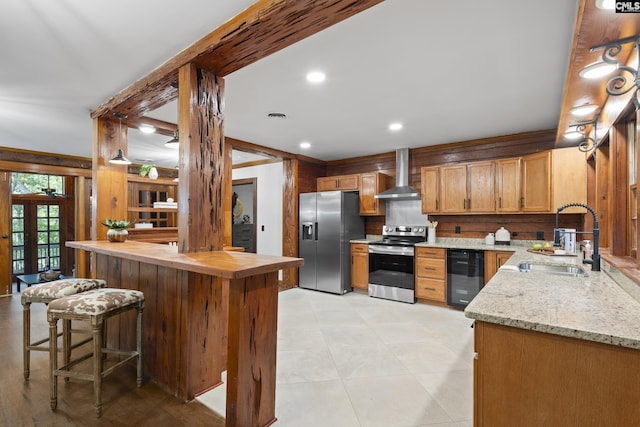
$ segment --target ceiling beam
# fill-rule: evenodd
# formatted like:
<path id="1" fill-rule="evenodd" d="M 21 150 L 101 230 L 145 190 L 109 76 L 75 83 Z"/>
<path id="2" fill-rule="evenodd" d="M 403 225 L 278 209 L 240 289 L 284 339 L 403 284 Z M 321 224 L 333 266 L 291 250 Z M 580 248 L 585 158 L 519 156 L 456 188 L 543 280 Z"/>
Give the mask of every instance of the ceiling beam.
<path id="1" fill-rule="evenodd" d="M 177 98 L 178 68 L 189 63 L 193 63 L 213 71 L 219 76 L 223 77 L 373 6 L 384 0 L 260 0 L 172 58 L 146 76 L 131 85 L 91 112 L 91 118 L 109 117 L 116 113 L 124 114 L 131 118 L 141 116 Z"/>

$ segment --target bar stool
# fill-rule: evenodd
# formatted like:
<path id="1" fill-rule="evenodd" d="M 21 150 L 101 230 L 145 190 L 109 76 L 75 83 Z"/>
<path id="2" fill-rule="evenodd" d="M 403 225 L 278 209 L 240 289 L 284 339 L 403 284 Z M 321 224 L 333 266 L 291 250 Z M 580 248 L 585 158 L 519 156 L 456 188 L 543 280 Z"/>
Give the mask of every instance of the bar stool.
<path id="1" fill-rule="evenodd" d="M 144 294 L 136 290 L 107 288 L 101 288 L 61 298 L 53 301 L 48 305 L 47 318 L 49 323 L 50 351 L 50 385 L 51 409 L 55 411 L 57 407 L 57 377 L 74 378 L 93 382 L 94 394 L 94 407 L 96 415 L 99 419 L 102 412 L 102 400 L 101 391 L 102 379 L 132 359 L 137 358 L 137 386 L 141 387 L 142 381 L 142 314 L 144 306 Z M 67 356 L 71 349 L 67 346 L 64 351 L 66 364 L 58 369 L 57 362 L 57 319 L 70 320 L 85 320 L 90 322 L 93 344 L 93 352 L 72 360 Z M 136 351 L 106 348 L 106 320 L 111 317 L 133 309 L 137 310 L 136 332 Z M 71 369 L 74 365 L 93 357 L 93 373 L 86 373 Z M 105 358 L 107 354 L 127 356 L 105 370 Z"/>
<path id="2" fill-rule="evenodd" d="M 49 337 L 33 342 L 31 342 L 31 326 L 30 322 L 31 314 L 30 309 L 32 303 L 43 303 L 47 305 L 54 300 L 66 296 L 72 295 L 94 289 L 106 287 L 106 281 L 97 279 L 73 278 L 67 278 L 29 287 L 22 292 L 21 301 L 23 308 L 23 354 L 24 376 L 25 381 L 29 381 L 30 371 L 30 351 L 49 351 L 49 346 L 43 345 L 49 341 Z M 65 321 L 63 328 L 63 342 L 70 338 L 70 321 Z M 70 347 L 75 348 L 89 341 L 85 340 Z"/>

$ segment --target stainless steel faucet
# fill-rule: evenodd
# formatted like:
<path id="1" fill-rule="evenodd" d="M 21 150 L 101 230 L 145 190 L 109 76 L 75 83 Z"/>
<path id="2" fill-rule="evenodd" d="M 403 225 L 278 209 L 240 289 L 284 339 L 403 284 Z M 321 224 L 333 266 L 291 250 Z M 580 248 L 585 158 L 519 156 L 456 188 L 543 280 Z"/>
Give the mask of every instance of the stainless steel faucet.
<path id="1" fill-rule="evenodd" d="M 581 207 L 585 208 L 592 214 L 594 227 L 591 233 L 593 236 L 593 254 L 591 260 L 584 259 L 583 262 L 585 264 L 591 264 L 592 268 L 590 269 L 593 271 L 600 271 L 599 239 L 599 225 L 597 217 L 595 210 L 588 205 L 581 203 L 569 203 L 557 209 L 556 216 L 556 229 L 558 229 L 558 225 L 559 213 L 565 209 L 571 207 Z M 590 232 L 579 232 L 584 234 L 584 233 L 588 234 Z"/>

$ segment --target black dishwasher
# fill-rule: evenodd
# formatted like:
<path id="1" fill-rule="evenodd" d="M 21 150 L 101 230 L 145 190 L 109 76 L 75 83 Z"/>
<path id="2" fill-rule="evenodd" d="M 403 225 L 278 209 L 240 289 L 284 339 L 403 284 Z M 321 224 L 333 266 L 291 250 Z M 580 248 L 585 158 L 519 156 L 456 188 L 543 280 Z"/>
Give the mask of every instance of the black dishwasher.
<path id="1" fill-rule="evenodd" d="M 469 303 L 479 292 L 484 285 L 484 251 L 480 250 L 454 249 L 447 249 L 447 305 L 463 308 L 466 307 Z"/>

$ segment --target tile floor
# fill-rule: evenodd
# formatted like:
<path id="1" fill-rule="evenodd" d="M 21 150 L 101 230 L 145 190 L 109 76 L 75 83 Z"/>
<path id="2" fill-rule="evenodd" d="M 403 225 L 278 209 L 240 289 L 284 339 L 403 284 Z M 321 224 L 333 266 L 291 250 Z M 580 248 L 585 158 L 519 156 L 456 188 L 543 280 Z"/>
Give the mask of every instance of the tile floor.
<path id="1" fill-rule="evenodd" d="M 341 296 L 296 288 L 279 293 L 279 304 L 276 403 L 277 426 L 402 427 L 434 426 L 445 427 L 472 427 L 473 398 L 473 334 L 472 323 L 461 311 L 421 304 L 408 304 L 372 298 L 362 294 L 352 293 Z M 198 401 L 224 415 L 224 386 L 199 396 Z"/>

